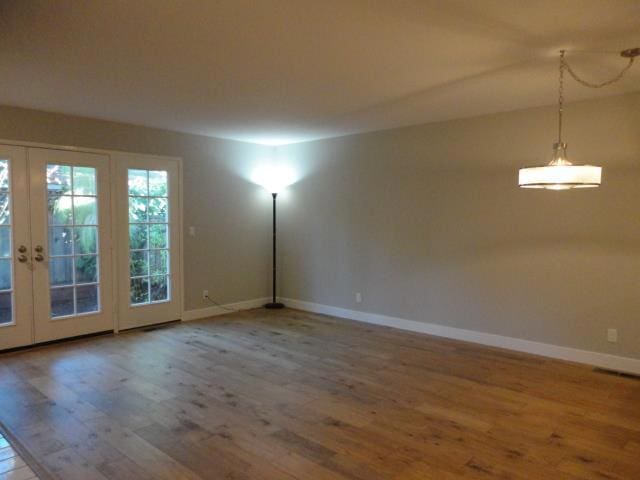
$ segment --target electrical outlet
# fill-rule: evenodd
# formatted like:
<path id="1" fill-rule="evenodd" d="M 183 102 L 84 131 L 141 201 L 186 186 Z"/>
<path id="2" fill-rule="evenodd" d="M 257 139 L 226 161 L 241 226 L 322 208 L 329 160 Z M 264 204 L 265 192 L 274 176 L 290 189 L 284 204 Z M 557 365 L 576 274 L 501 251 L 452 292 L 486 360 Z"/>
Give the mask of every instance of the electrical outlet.
<path id="1" fill-rule="evenodd" d="M 209 296 L 209 291 L 207 290 L 203 290 L 202 293 L 202 298 L 203 300 L 208 298 Z"/>
<path id="2" fill-rule="evenodd" d="M 355 295 L 355 299 L 356 303 L 362 303 L 362 296 L 360 292 L 356 292 Z"/>
<path id="3" fill-rule="evenodd" d="M 189 226 L 188 231 L 189 236 L 194 237 L 196 236 L 196 230 L 195 226 Z"/>
<path id="4" fill-rule="evenodd" d="M 617 329 L 609 328 L 607 331 L 607 341 L 611 343 L 617 343 L 618 341 L 618 333 Z"/>

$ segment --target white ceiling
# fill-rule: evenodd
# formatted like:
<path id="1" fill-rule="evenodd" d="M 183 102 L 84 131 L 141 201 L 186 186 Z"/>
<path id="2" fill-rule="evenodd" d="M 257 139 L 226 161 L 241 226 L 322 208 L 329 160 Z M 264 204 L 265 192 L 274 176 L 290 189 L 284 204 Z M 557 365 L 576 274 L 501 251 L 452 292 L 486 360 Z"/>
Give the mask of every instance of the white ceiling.
<path id="1" fill-rule="evenodd" d="M 640 46 L 640 0 L 105 0 L 0 0 L 0 103 L 261 143 L 278 144 L 550 104 L 556 102 L 557 51 L 562 48 L 615 51 Z M 568 57 L 578 71 L 595 80 L 607 79 L 625 64 L 617 55 L 575 53 Z M 623 81 L 607 89 L 590 90 L 571 81 L 567 86 L 568 101 L 640 90 L 640 60 Z"/>

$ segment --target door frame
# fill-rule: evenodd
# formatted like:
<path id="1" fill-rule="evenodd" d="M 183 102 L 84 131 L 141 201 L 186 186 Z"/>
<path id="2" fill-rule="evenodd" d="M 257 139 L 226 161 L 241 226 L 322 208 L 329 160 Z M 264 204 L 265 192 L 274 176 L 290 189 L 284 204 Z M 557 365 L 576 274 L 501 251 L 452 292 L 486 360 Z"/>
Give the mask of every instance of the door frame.
<path id="1" fill-rule="evenodd" d="M 4 139 L 0 138 L 0 145 L 8 147 L 42 148 L 54 150 L 101 154 L 109 156 L 109 169 L 111 173 L 110 178 L 111 226 L 112 230 L 111 234 L 112 240 L 118 238 L 120 228 L 128 228 L 128 224 L 123 227 L 118 226 L 115 211 L 117 196 L 116 188 L 117 184 L 115 176 L 117 157 L 122 156 L 162 160 L 171 160 L 177 162 L 178 172 L 178 187 L 179 191 L 177 196 L 179 217 L 178 223 L 179 233 L 179 242 L 178 253 L 179 271 L 177 279 L 180 290 L 178 297 L 180 317 L 181 321 L 185 317 L 184 304 L 184 237 L 183 184 L 183 161 L 182 157 L 120 151 L 121 150 L 70 146 L 38 142 Z M 117 284 L 119 273 L 117 269 L 117 261 L 116 254 L 111 254 L 112 276 L 113 304 L 111 309 L 113 318 L 113 332 L 117 334 L 120 330 L 119 315 L 118 311 L 119 299 Z M 113 249 L 116 243 L 112 242 Z"/>

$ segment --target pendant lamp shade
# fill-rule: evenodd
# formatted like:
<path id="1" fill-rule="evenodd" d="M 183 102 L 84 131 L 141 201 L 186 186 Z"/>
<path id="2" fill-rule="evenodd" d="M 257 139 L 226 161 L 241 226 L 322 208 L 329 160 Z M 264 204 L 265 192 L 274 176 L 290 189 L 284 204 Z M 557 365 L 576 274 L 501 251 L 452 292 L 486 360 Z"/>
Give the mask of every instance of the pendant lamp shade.
<path id="1" fill-rule="evenodd" d="M 601 182 L 601 178 L 602 168 L 598 166 L 584 165 L 573 165 L 566 157 L 566 144 L 558 142 L 554 146 L 554 155 L 552 160 L 547 166 L 529 167 L 519 169 L 519 186 L 523 188 L 533 188 L 555 190 L 564 190 L 576 188 L 591 188 L 600 186 Z"/>

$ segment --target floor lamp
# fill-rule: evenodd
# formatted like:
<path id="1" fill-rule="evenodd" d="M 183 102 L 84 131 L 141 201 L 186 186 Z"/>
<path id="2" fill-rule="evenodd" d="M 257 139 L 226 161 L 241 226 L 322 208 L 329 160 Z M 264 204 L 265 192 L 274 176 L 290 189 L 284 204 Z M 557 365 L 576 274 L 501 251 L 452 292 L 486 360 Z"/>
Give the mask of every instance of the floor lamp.
<path id="1" fill-rule="evenodd" d="M 265 308 L 270 309 L 280 309 L 285 307 L 284 303 L 277 302 L 276 296 L 277 276 L 276 243 L 277 245 L 276 228 L 276 201 L 278 193 L 277 189 L 273 187 L 268 188 L 272 196 L 273 202 L 273 219 L 272 232 L 273 232 L 272 243 L 272 301 L 264 305 Z"/>

